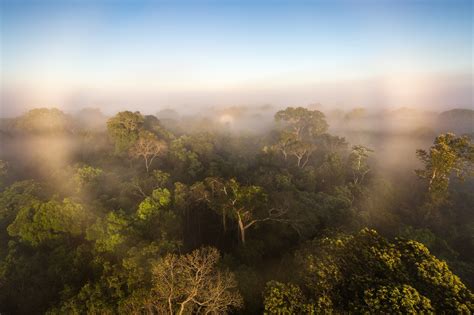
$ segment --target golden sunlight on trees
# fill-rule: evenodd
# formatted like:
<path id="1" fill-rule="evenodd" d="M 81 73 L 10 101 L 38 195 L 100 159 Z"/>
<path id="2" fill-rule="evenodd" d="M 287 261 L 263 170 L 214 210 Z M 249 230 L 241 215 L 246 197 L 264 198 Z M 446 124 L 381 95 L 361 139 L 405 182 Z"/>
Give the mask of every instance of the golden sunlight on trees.
<path id="1" fill-rule="evenodd" d="M 333 127 L 329 134 L 325 114 L 316 110 L 291 107 L 278 111 L 237 107 L 240 115 L 233 115 L 235 128 L 225 128 L 204 117 L 180 117 L 162 122 L 157 117 L 130 111 L 120 112 L 108 119 L 95 111 L 68 115 L 53 109 L 33 110 L 18 118 L 0 120 L 0 257 L 0 314 L 125 314 L 144 315 L 173 314 L 397 314 L 414 313 L 469 314 L 473 312 L 474 246 L 472 239 L 474 196 L 472 135 L 457 136 L 441 132 L 433 143 L 433 135 L 393 134 L 386 130 L 354 130 L 355 135 Z M 268 126 L 254 128 L 265 116 Z M 408 160 L 393 167 L 392 158 Z M 241 132 L 240 124 L 252 128 L 250 133 Z M 41 153 L 47 162 L 48 168 L 41 167 Z M 61 146 L 55 146 L 51 139 L 62 140 Z"/>
<path id="2" fill-rule="evenodd" d="M 176 255 L 168 255 L 153 266 L 152 277 L 153 282 L 151 303 L 155 307 L 159 314 L 223 314 L 227 313 L 232 309 L 242 307 L 243 303 L 242 298 L 236 289 L 237 285 L 233 274 L 224 270 L 219 270 L 217 266 L 220 256 L 217 249 L 208 247 L 197 250 L 185 255 L 180 256 Z"/>
<path id="3" fill-rule="evenodd" d="M 419 177 L 427 181 L 429 193 L 433 199 L 442 198 L 446 193 L 449 185 L 450 177 L 453 173 L 457 178 L 462 180 L 467 176 L 472 176 L 474 171 L 474 146 L 467 136 L 456 137 L 453 133 L 447 133 L 436 137 L 433 146 L 427 151 L 421 149 L 416 151 L 418 158 L 424 163 L 424 169 L 419 169 L 415 171 Z"/>
<path id="4" fill-rule="evenodd" d="M 336 235 L 332 237 L 315 240 L 304 245 L 295 255 L 295 274 L 290 283 L 268 282 L 264 298 L 265 310 L 268 314 L 277 314 L 350 313 L 461 313 L 468 314 L 473 310 L 474 296 L 462 281 L 450 270 L 445 262 L 435 258 L 423 244 L 409 240 L 399 239 L 392 243 L 388 241 L 373 230 L 365 229 L 354 235 Z"/>

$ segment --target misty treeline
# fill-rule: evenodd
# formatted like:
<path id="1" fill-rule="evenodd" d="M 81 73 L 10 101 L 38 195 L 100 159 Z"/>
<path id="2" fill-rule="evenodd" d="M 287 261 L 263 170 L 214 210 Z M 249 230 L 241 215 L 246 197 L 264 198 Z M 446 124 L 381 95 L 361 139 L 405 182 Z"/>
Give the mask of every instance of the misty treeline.
<path id="1" fill-rule="evenodd" d="M 205 314 L 428 313 L 469 313 L 473 312 L 474 246 L 474 202 L 472 124 L 470 134 L 443 132 L 436 134 L 425 129 L 410 133 L 395 141 L 386 128 L 371 128 L 361 109 L 339 115 L 335 120 L 315 108 L 289 107 L 273 112 L 270 118 L 253 113 L 245 125 L 248 132 L 236 131 L 239 112 L 235 110 L 217 113 L 214 118 L 198 117 L 181 118 L 173 111 L 165 111 L 158 117 L 125 110 L 107 118 L 98 110 L 87 109 L 70 116 L 57 109 L 34 109 L 17 118 L 3 119 L 1 124 L 0 205 L 0 313 L 5 314 Z M 441 122 L 472 117 L 472 110 L 459 110 L 441 115 Z M 405 140 L 424 145 L 408 150 L 399 144 Z M 330 121 L 336 121 L 339 128 L 330 127 Z"/>

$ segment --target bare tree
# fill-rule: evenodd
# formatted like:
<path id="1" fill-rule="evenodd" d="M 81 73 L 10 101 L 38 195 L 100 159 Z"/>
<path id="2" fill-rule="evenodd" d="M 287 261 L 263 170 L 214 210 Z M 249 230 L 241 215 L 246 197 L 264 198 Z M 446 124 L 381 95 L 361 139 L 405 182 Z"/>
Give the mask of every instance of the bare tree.
<path id="1" fill-rule="evenodd" d="M 165 151 L 167 147 L 165 142 L 158 139 L 152 132 L 142 131 L 140 134 L 138 139 L 134 145 L 129 152 L 130 156 L 137 158 L 143 158 L 146 168 L 148 173 L 151 165 L 155 158 Z"/>
<path id="2" fill-rule="evenodd" d="M 179 256 L 172 254 L 165 257 L 156 264 L 153 269 L 153 279 L 152 302 L 158 313 L 175 314 L 226 314 L 232 307 L 239 308 L 243 306 L 243 300 L 236 288 L 237 284 L 234 275 L 227 271 L 221 271 L 216 268 L 220 255 L 217 249 L 208 247 L 196 250 L 189 254 Z"/>

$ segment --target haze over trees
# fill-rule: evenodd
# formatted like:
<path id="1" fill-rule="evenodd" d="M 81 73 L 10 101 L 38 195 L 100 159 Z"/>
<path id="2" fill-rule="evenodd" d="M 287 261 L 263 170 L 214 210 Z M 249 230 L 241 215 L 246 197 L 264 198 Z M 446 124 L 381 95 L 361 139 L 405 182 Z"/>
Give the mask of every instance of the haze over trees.
<path id="1" fill-rule="evenodd" d="M 171 110 L 159 112 L 158 117 L 127 110 L 106 118 L 99 110 L 88 109 L 72 114 L 46 108 L 34 109 L 17 118 L 3 120 L 0 126 L 2 150 L 0 157 L 0 314 L 216 314 L 453 313 L 468 314 L 474 312 L 474 243 L 473 239 L 474 205 L 474 157 L 473 132 L 449 132 L 469 129 L 459 123 L 467 113 L 455 111 L 435 116 L 406 110 L 375 114 L 360 108 L 349 112 L 325 113 L 312 107 L 290 107 L 283 109 L 265 106 L 255 109 L 238 107 L 187 118 Z M 406 132 L 405 117 L 411 118 L 425 115 L 431 129 Z M 395 121 L 402 127 L 391 130 L 373 127 L 368 121 Z M 444 117 L 455 122 L 456 128 L 447 127 L 446 122 L 430 123 Z"/>

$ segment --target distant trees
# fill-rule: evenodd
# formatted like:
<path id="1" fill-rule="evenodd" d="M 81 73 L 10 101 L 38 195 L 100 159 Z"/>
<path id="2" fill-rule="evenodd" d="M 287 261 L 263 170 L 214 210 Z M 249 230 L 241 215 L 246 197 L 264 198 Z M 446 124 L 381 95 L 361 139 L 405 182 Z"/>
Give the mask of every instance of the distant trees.
<path id="1" fill-rule="evenodd" d="M 316 136 L 321 134 L 327 131 L 328 126 L 323 113 L 317 110 L 309 110 L 302 107 L 292 108 L 294 107 L 289 107 L 284 110 L 278 111 L 275 115 L 275 121 L 282 122 L 286 124 L 285 130 L 288 132 L 293 134 L 295 139 L 300 140 Z"/>
<path id="2" fill-rule="evenodd" d="M 8 167 L 8 163 L 6 161 L 0 160 L 0 188 L 3 184 L 3 179 L 7 173 Z"/>
<path id="3" fill-rule="evenodd" d="M 359 120 L 367 116 L 367 112 L 365 108 L 359 107 L 360 108 L 355 108 L 345 114 L 344 119 L 347 121 L 352 121 Z"/>
<path id="4" fill-rule="evenodd" d="M 166 256 L 160 260 L 153 266 L 152 275 L 152 295 L 150 302 L 159 314 L 227 314 L 231 309 L 243 307 L 242 297 L 236 288 L 237 284 L 234 275 L 227 271 L 218 269 L 217 265 L 220 258 L 219 252 L 214 248 L 201 248 L 188 254 L 179 256 L 172 254 Z"/>
<path id="5" fill-rule="evenodd" d="M 0 120 L 0 137 L 12 141 L 0 158 L 0 312 L 7 314 L 211 314 L 234 313 L 258 314 L 403 313 L 473 313 L 473 297 L 467 286 L 451 272 L 451 268 L 470 286 L 473 272 L 472 228 L 474 201 L 470 180 L 450 186 L 452 178 L 465 178 L 472 172 L 472 139 L 441 134 L 430 149 L 417 151 L 422 164 L 416 172 L 425 185 L 418 185 L 415 176 L 406 176 L 412 169 L 399 169 L 384 178 L 385 167 L 377 169 L 371 149 L 361 145 L 350 145 L 344 138 L 327 133 L 328 124 L 320 111 L 291 107 L 276 113 L 274 130 L 246 134 L 220 130 L 208 120 L 189 116 L 177 121 L 169 120 L 165 128 L 155 116 L 126 111 L 109 118 L 105 131 L 105 117 L 95 110 L 88 110 L 70 117 L 57 110 L 40 109 L 13 120 Z M 40 138 L 38 153 L 68 151 L 67 158 L 48 160 L 50 167 L 40 170 L 37 154 L 25 159 L 29 142 Z M 368 144 L 384 141 L 386 133 L 370 132 Z M 55 138 L 68 142 L 68 148 L 56 150 L 49 140 Z M 253 123 L 264 118 L 263 111 L 254 117 L 249 113 L 239 118 L 239 123 L 249 117 Z M 437 221 L 419 221 L 419 213 L 436 215 Z M 375 226 L 380 234 L 368 229 L 352 234 L 365 226 Z M 53 122 L 51 129 L 42 119 Z M 430 253 L 448 261 L 449 266 Z M 413 140 L 426 141 L 425 136 Z"/>
<path id="6" fill-rule="evenodd" d="M 392 244 L 372 230 L 365 229 L 354 235 L 338 235 L 334 237 L 316 240 L 308 244 L 296 253 L 295 264 L 296 274 L 292 283 L 268 282 L 265 294 L 265 310 L 270 314 L 293 313 L 329 313 L 333 312 L 390 313 L 421 313 L 425 312 L 454 313 L 469 313 L 473 311 L 474 295 L 448 267 L 446 263 L 432 256 L 423 244 L 413 241 L 400 239 Z"/>
<path id="7" fill-rule="evenodd" d="M 15 126 L 18 130 L 33 133 L 58 133 L 68 131 L 72 131 L 73 127 L 72 124 L 72 120 L 65 114 L 60 110 L 56 108 L 37 108 L 29 111 L 25 114 L 17 119 Z"/>

